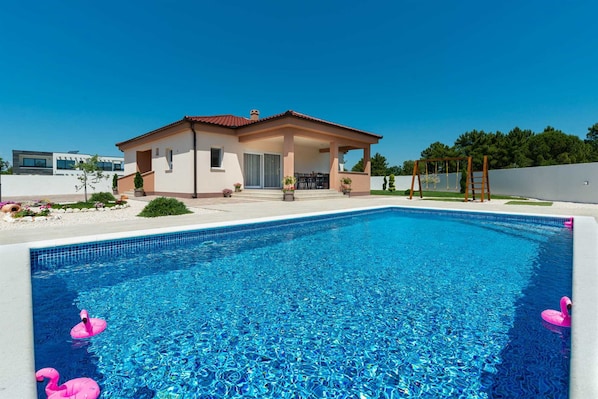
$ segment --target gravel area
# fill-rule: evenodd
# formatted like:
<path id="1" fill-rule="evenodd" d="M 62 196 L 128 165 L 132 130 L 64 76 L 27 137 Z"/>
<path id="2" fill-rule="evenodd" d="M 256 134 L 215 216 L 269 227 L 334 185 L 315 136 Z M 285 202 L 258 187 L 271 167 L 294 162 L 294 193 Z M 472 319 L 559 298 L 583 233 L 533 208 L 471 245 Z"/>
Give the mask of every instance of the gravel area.
<path id="1" fill-rule="evenodd" d="M 11 219 L 14 221 L 6 221 L 10 217 L 5 214 L 0 213 L 0 231 L 14 230 L 33 229 L 42 226 L 54 226 L 58 227 L 76 225 L 86 225 L 104 223 L 110 223 L 128 220 L 139 219 L 138 215 L 147 204 L 146 201 L 129 200 L 125 208 L 109 210 L 67 213 L 57 212 L 52 212 L 48 218 L 22 218 L 25 220 Z M 200 208 L 188 207 L 194 214 L 204 214 L 217 212 L 219 211 Z"/>

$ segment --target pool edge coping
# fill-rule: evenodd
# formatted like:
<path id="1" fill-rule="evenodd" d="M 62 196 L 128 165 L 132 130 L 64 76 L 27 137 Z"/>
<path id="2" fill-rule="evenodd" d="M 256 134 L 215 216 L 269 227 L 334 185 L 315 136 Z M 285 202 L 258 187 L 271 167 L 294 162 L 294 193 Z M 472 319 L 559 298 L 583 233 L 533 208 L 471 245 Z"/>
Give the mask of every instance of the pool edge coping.
<path id="1" fill-rule="evenodd" d="M 211 228 L 294 219 L 324 215 L 338 214 L 389 208 L 411 209 L 415 208 L 425 211 L 440 211 L 450 213 L 473 213 L 523 216 L 545 218 L 566 218 L 562 215 L 538 214 L 422 207 L 408 207 L 391 204 L 329 211 L 310 212 L 298 214 L 179 226 L 83 236 L 5 245 L 0 245 L 0 259 L 22 266 L 8 271 L 9 282 L 15 282 L 0 293 L 0 304 L 8 308 L 18 306 L 13 316 L 18 320 L 8 317 L 1 320 L 0 325 L 3 337 L 0 343 L 0 351 L 2 362 L 0 366 L 0 397 L 10 397 L 37 398 L 37 389 L 34 375 L 35 371 L 33 349 L 33 317 L 31 291 L 30 249 L 134 237 L 145 235 L 155 235 Z M 598 330 L 598 315 L 593 310 L 591 305 L 598 303 L 598 291 L 592 292 L 594 287 L 598 286 L 598 272 L 594 265 L 598 251 L 598 225 L 592 216 L 574 216 L 573 300 L 584 304 L 575 306 L 574 314 L 582 316 L 573 317 L 572 346 L 569 392 L 571 399 L 580 399 L 590 397 L 598 397 L 598 381 L 594 382 L 593 377 L 598 374 L 598 347 L 591 332 Z M 4 335 L 8 333 L 10 337 L 5 341 Z M 584 354 L 578 348 L 584 348 Z M 2 280 L 7 276 L 3 273 Z"/>

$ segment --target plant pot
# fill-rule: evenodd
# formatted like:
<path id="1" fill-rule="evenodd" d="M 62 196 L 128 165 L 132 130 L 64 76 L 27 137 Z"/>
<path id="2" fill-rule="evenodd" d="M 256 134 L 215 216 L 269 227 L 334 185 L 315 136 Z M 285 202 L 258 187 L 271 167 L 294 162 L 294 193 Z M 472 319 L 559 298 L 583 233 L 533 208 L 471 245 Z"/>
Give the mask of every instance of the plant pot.
<path id="1" fill-rule="evenodd" d="M 344 195 L 350 196 L 351 190 L 352 189 L 343 189 L 342 191 Z"/>
<path id="2" fill-rule="evenodd" d="M 242 191 L 240 187 L 235 187 L 235 192 L 241 192 Z"/>
<path id="3" fill-rule="evenodd" d="M 294 201 L 294 192 L 284 192 L 283 195 L 283 201 Z"/>
<path id="4" fill-rule="evenodd" d="M 145 193 L 143 188 L 139 189 L 135 189 L 134 192 L 134 196 L 136 197 L 140 197 L 145 196 Z"/>
<path id="5" fill-rule="evenodd" d="M 114 195 L 118 195 L 119 193 L 117 188 L 113 188 L 113 190 L 112 190 Z"/>

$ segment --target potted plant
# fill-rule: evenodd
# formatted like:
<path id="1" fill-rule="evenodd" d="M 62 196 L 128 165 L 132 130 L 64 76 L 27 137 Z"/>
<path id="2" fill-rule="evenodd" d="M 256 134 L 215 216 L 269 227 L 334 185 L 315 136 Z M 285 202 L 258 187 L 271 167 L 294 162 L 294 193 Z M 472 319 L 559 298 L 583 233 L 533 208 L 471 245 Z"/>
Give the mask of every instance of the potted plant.
<path id="1" fill-rule="evenodd" d="M 236 183 L 234 184 L 235 190 L 235 192 L 239 192 L 243 191 L 241 189 L 242 184 L 240 183 Z"/>
<path id="2" fill-rule="evenodd" d="M 224 197 L 230 197 L 232 196 L 232 192 L 234 192 L 230 189 L 226 188 L 222 190 L 222 193 Z"/>
<path id="3" fill-rule="evenodd" d="M 116 195 L 118 194 L 118 178 L 117 174 L 115 174 L 113 175 L 112 186 L 113 194 Z"/>
<path id="4" fill-rule="evenodd" d="M 348 177 L 342 177 L 340 181 L 341 181 L 341 189 L 344 195 L 350 195 L 352 179 Z"/>
<path id="5" fill-rule="evenodd" d="M 138 171 L 137 171 L 134 178 L 134 186 L 135 188 L 134 193 L 135 197 L 138 197 L 146 195 L 145 194 L 143 186 L 144 186 L 144 182 L 140 172 Z"/>
<path id="6" fill-rule="evenodd" d="M 294 176 L 285 176 L 282 181 L 283 185 L 283 201 L 294 201 L 294 193 L 295 189 L 296 179 Z"/>

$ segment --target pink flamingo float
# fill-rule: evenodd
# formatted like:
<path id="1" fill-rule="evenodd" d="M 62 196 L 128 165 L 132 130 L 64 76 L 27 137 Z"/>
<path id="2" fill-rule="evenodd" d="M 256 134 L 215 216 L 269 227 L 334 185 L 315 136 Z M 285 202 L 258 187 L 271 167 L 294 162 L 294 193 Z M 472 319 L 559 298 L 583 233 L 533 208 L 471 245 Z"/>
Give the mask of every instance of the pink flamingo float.
<path id="1" fill-rule="evenodd" d="M 100 390 L 98 385 L 93 379 L 87 378 L 78 378 L 70 380 L 61 385 L 58 385 L 58 381 L 60 377 L 58 371 L 53 368 L 44 368 L 37 371 L 35 375 L 38 382 L 43 382 L 45 378 L 51 379 L 45 389 L 47 399 L 58 399 L 62 398 L 73 399 L 96 399 L 100 394 Z"/>
<path id="2" fill-rule="evenodd" d="M 573 228 L 574 219 L 572 217 L 570 218 L 564 222 L 564 226 L 570 229 Z"/>
<path id="3" fill-rule="evenodd" d="M 81 323 L 79 323 L 72 328 L 70 333 L 72 338 L 77 339 L 82 339 L 89 338 L 100 333 L 104 331 L 107 325 L 106 321 L 102 319 L 96 318 L 89 318 L 87 310 L 83 309 L 80 313 Z"/>
<path id="4" fill-rule="evenodd" d="M 569 311 L 572 306 L 572 301 L 567 296 L 563 296 L 560 301 L 560 311 L 551 309 L 545 310 L 541 313 L 542 319 L 551 324 L 563 327 L 571 327 L 571 317 Z"/>

